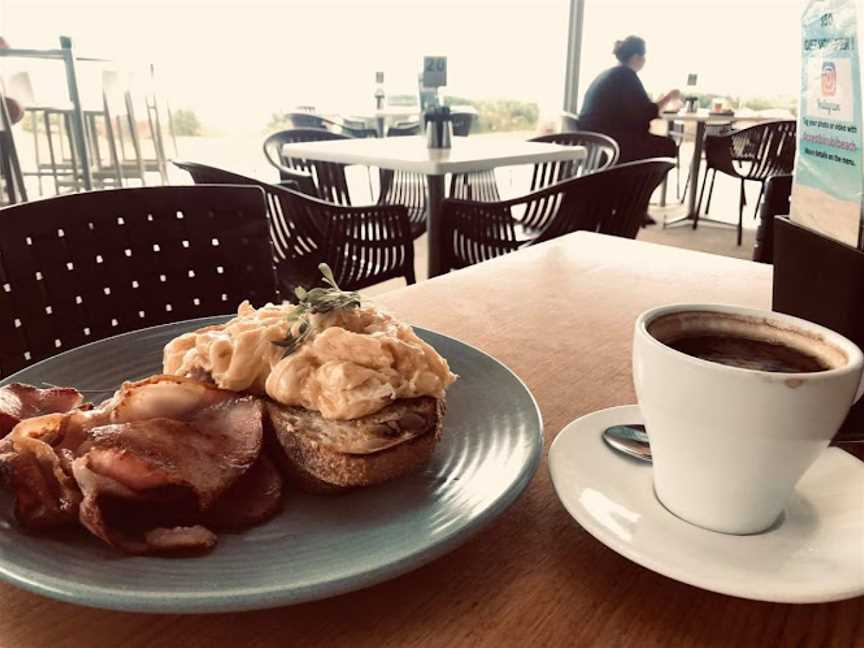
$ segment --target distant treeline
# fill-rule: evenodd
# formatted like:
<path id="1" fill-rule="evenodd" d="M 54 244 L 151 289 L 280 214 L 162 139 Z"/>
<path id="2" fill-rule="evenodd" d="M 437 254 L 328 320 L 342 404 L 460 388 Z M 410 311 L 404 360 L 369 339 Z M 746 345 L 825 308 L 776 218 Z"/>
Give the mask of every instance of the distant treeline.
<path id="1" fill-rule="evenodd" d="M 461 97 L 447 96 L 444 103 L 451 106 L 470 105 L 478 111 L 478 120 L 472 127 L 472 133 L 534 130 L 536 128 L 540 112 L 538 104 L 514 99 L 480 99 L 476 100 Z"/>

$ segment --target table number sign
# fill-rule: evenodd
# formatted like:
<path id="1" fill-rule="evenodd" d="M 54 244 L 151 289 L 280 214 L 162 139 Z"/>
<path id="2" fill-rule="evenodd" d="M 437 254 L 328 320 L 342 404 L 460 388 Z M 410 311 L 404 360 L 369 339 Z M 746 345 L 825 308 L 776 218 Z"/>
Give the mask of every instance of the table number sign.
<path id="1" fill-rule="evenodd" d="M 423 62 L 422 85 L 428 88 L 435 88 L 447 85 L 447 57 L 425 56 Z"/>
<path id="2" fill-rule="evenodd" d="M 862 86 L 859 30 L 864 0 L 806 0 L 802 20 L 802 70 L 798 128 L 798 142 L 790 219 L 851 246 L 862 247 L 862 201 L 864 197 L 864 168 L 862 164 Z"/>

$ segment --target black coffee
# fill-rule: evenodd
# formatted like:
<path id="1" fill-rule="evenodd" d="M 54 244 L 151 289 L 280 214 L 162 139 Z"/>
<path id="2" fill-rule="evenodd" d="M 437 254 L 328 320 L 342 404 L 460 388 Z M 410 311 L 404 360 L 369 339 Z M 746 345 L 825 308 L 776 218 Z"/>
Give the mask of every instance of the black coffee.
<path id="1" fill-rule="evenodd" d="M 797 373 L 822 371 L 832 368 L 819 358 L 788 346 L 740 337 L 706 334 L 682 337 L 665 343 L 670 347 L 686 354 L 709 361 L 735 367 L 779 373 Z"/>

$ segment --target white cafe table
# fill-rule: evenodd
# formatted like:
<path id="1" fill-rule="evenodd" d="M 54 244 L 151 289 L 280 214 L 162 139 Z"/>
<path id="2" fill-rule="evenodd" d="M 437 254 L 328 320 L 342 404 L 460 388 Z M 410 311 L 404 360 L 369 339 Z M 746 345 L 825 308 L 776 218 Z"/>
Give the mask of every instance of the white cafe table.
<path id="1" fill-rule="evenodd" d="M 763 123 L 785 118 L 781 116 L 752 115 L 745 113 L 714 113 L 703 109 L 693 113 L 683 112 L 661 112 L 659 117 L 667 122 L 667 127 L 670 131 L 674 122 L 695 123 L 696 127 L 693 157 L 691 162 L 689 187 L 687 199 L 687 212 L 685 216 L 674 221 L 669 221 L 665 225 L 673 225 L 680 222 L 691 221 L 695 230 L 700 219 L 697 209 L 696 200 L 706 125 L 725 124 L 731 122 L 744 122 L 751 124 Z M 666 185 L 664 181 L 661 198 L 661 205 L 665 205 Z"/>
<path id="2" fill-rule="evenodd" d="M 586 155 L 585 147 L 482 137 L 454 137 L 451 149 L 427 149 L 425 137 L 394 137 L 380 139 L 368 138 L 296 143 L 285 145 L 284 152 L 288 156 L 349 165 L 355 164 L 417 173 L 427 175 L 427 223 L 429 254 L 429 277 L 438 276 L 447 270 L 443 252 L 442 201 L 445 195 L 445 175 L 487 170 L 503 166 L 584 159 Z"/>

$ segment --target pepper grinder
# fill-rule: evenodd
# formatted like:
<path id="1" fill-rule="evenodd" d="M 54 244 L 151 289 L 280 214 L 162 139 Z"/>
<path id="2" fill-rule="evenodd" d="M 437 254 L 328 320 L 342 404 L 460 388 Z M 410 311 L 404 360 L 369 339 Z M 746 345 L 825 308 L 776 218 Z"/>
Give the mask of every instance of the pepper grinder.
<path id="1" fill-rule="evenodd" d="M 425 113 L 424 118 L 426 130 L 427 142 L 427 148 L 432 149 L 449 149 L 452 145 L 452 119 L 449 107 L 445 106 L 431 108 Z"/>

